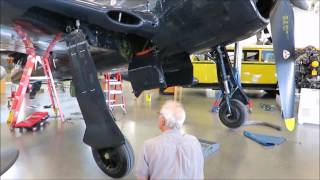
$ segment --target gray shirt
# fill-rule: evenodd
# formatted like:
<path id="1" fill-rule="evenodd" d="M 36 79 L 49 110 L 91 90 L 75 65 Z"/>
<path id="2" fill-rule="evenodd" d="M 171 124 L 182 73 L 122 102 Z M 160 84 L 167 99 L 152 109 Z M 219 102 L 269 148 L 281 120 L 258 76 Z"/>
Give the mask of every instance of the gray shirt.
<path id="1" fill-rule="evenodd" d="M 160 135 L 145 142 L 137 166 L 136 173 L 137 177 L 142 177 L 152 179 L 203 179 L 204 177 L 203 171 L 204 165 L 204 160 L 200 144 L 197 138 L 191 135 L 183 134 L 179 131 L 175 130 L 170 130 L 164 132 Z"/>

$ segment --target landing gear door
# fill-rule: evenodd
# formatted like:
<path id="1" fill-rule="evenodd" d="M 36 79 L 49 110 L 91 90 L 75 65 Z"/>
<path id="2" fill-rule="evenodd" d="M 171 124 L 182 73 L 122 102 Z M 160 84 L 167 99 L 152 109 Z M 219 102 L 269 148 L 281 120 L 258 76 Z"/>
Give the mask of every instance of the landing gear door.
<path id="1" fill-rule="evenodd" d="M 156 68 L 156 67 L 149 65 L 150 66 L 145 66 L 129 70 L 129 79 L 131 83 L 135 96 L 137 97 L 145 90 L 156 88 L 159 88 L 161 85 L 159 81 L 159 74 L 157 69 Z"/>
<path id="2" fill-rule="evenodd" d="M 181 54 L 170 57 L 166 60 L 163 66 L 164 73 L 166 82 L 168 87 L 173 86 L 182 86 L 191 85 L 193 82 L 193 66 L 191 62 L 190 58 L 188 54 Z"/>
<path id="3" fill-rule="evenodd" d="M 162 87 L 166 87 L 166 84 L 163 71 L 158 59 L 157 60 L 157 56 L 152 53 L 147 55 L 138 57 L 134 57 L 132 61 L 129 65 L 129 72 L 128 70 L 129 79 L 131 83 L 135 96 L 137 97 L 145 90 L 147 90 Z"/>
<path id="4" fill-rule="evenodd" d="M 143 91 L 156 88 L 164 89 L 170 86 L 179 86 L 188 85 L 192 84 L 193 80 L 193 67 L 189 57 L 187 54 L 182 54 L 171 56 L 171 57 L 159 60 L 157 56 L 153 54 L 150 54 L 143 57 L 135 57 L 132 61 L 129 66 L 129 79 L 131 83 L 135 96 L 139 96 Z"/>

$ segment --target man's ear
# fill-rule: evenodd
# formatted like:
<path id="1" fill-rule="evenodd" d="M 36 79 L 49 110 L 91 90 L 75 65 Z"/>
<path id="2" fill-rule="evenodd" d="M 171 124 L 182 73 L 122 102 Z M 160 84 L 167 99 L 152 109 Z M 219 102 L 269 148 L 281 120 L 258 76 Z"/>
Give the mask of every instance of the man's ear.
<path id="1" fill-rule="evenodd" d="M 160 120 L 160 124 L 163 126 L 165 126 L 165 121 L 164 117 L 161 117 Z"/>

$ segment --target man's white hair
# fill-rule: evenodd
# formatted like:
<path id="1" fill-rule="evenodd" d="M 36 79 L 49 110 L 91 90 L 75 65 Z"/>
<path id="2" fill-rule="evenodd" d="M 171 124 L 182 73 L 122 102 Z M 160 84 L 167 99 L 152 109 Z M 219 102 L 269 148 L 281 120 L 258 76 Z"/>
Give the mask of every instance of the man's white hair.
<path id="1" fill-rule="evenodd" d="M 170 100 L 170 101 L 165 102 L 160 111 L 160 114 L 164 117 L 165 123 L 166 126 L 171 129 L 181 129 L 185 120 L 186 116 L 185 110 L 184 109 L 181 103 Z"/>

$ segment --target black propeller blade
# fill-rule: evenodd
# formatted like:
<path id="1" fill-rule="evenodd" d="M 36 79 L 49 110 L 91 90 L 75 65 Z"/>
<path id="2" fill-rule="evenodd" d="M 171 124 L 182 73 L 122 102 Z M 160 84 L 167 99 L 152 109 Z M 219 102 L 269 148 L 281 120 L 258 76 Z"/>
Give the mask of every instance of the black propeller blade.
<path id="1" fill-rule="evenodd" d="M 285 125 L 289 131 L 293 131 L 295 127 L 295 106 L 295 84 L 294 67 L 295 63 L 294 26 L 294 15 L 293 10 L 291 4 L 289 0 L 277 0 L 271 13 L 271 27 L 274 50 L 277 68 L 277 75 L 280 94 L 281 106 L 283 117 L 285 120 Z"/>

